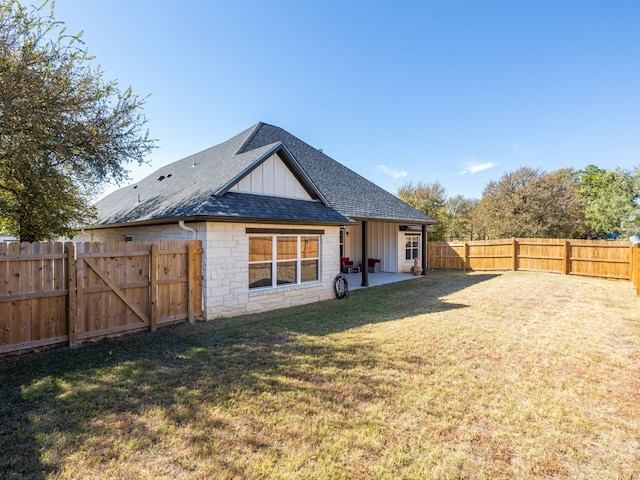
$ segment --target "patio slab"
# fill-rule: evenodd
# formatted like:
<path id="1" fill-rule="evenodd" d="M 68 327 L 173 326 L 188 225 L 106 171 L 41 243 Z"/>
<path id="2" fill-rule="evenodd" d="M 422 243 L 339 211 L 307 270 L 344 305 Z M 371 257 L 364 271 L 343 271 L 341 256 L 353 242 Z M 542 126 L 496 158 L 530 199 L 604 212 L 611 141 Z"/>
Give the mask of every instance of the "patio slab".
<path id="1" fill-rule="evenodd" d="M 376 273 L 368 273 L 368 279 L 369 287 L 373 287 L 376 286 L 419 278 L 421 276 L 415 276 L 410 273 L 396 273 L 378 272 Z M 352 291 L 361 288 L 367 288 L 361 286 L 362 280 L 362 273 L 352 273 L 350 274 L 345 274 L 347 279 L 350 291 Z"/>

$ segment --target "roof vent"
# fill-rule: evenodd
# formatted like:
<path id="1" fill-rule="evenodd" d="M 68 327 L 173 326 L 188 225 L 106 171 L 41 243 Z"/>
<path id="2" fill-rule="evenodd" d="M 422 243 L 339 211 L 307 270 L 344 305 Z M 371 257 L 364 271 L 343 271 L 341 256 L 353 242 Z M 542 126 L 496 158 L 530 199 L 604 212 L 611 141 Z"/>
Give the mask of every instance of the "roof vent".
<path id="1" fill-rule="evenodd" d="M 137 189 L 138 187 L 139 186 L 135 185 L 134 184 L 133 189 Z"/>
<path id="2" fill-rule="evenodd" d="M 168 178 L 172 177 L 172 175 L 171 173 L 167 174 L 166 178 L 167 177 Z"/>
<path id="3" fill-rule="evenodd" d="M 165 179 L 165 177 L 166 176 L 162 175 L 158 177 L 157 180 L 157 181 L 161 181 Z"/>
<path id="4" fill-rule="evenodd" d="M 321 153 L 323 153 L 323 149 L 321 148 L 317 150 Z"/>

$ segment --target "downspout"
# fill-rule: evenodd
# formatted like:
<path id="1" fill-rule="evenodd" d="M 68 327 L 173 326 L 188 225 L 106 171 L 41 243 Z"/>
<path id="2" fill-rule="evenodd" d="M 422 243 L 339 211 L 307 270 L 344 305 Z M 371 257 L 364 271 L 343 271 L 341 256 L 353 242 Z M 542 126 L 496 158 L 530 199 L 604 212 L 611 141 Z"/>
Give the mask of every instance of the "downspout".
<path id="1" fill-rule="evenodd" d="M 90 241 L 93 242 L 93 232 L 91 233 L 87 233 L 83 227 L 80 231 L 83 234 L 90 237 Z"/>
<path id="2" fill-rule="evenodd" d="M 195 240 L 197 233 L 197 232 L 194 228 L 188 227 L 185 224 L 183 220 L 180 220 L 178 223 L 179 228 L 186 231 L 193 233 L 194 237 Z"/>

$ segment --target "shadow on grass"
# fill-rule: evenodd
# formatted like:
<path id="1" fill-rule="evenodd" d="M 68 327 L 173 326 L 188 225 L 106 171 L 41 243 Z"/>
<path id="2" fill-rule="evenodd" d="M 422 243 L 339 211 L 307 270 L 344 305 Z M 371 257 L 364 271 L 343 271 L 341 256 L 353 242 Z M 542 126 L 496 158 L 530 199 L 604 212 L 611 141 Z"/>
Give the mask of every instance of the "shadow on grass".
<path id="1" fill-rule="evenodd" d="M 221 448 L 238 453 L 285 447 L 270 444 L 269 439 L 259 434 L 261 417 L 257 415 L 247 433 L 239 433 L 235 419 L 221 414 L 202 414 L 214 408 L 261 397 L 261 411 L 282 410 L 282 397 L 296 405 L 326 405 L 347 411 L 385 389 L 390 380 L 363 378 L 363 366 L 374 367 L 381 360 L 371 353 L 376 348 L 360 338 L 345 343 L 317 342 L 315 338 L 371 324 L 466 307 L 444 302 L 441 297 L 492 278 L 496 275 L 464 275 L 459 272 L 437 272 L 422 279 L 358 290 L 345 300 L 334 300 L 261 314 L 165 328 L 158 331 L 109 339 L 75 349 L 62 349 L 0 360 L 0 479 L 42 479 L 69 468 L 73 472 L 75 459 L 90 457 L 85 468 L 106 471 L 121 462 L 124 466 L 134 451 L 166 449 L 166 436 L 182 428 L 192 428 L 192 433 L 181 440 L 188 443 L 189 456 L 183 457 L 172 451 L 165 452 L 177 469 L 193 469 L 199 458 L 206 458 L 228 477 L 244 476 L 241 465 L 228 456 L 216 458 Z M 386 365 L 401 369 L 415 368 L 415 359 L 407 358 L 402 365 Z M 335 372 L 342 377 L 336 389 Z"/>

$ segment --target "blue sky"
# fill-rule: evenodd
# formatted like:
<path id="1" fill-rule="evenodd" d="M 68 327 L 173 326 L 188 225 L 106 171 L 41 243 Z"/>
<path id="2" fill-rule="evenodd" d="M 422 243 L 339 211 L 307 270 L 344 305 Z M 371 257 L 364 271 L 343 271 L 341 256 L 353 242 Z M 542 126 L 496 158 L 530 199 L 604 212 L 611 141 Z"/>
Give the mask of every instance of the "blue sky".
<path id="1" fill-rule="evenodd" d="M 84 31 L 83 39 L 107 77 L 149 99 L 144 108 L 151 137 L 158 139 L 158 148 L 149 157 L 150 166 L 131 166 L 131 177 L 135 182 L 163 165 L 222 142 L 259 121 L 278 125 L 394 194 L 406 181 L 440 182 L 449 196 L 480 198 L 486 183 L 522 166 L 554 170 L 564 167 L 582 168 L 591 163 L 607 169 L 640 167 L 640 2 L 611 0 L 466 0 L 413 1 L 199 0 L 56 0 L 56 16 L 72 32 Z"/>

